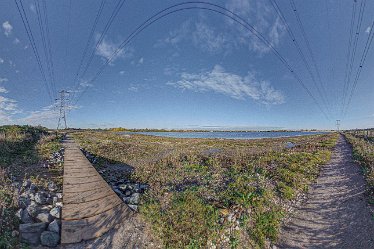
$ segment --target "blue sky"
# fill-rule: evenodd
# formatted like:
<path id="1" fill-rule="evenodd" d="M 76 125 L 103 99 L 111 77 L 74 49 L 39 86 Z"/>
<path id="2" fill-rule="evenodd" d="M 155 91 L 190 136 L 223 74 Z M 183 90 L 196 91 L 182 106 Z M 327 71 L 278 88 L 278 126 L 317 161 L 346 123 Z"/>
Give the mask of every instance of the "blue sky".
<path id="1" fill-rule="evenodd" d="M 50 53 L 53 65 L 49 72 L 38 20 L 38 9 L 43 17 L 43 1 L 39 1 L 39 9 L 33 1 L 22 1 L 48 83 L 52 89 L 50 98 L 14 0 L 0 1 L 0 124 L 40 124 L 53 128 L 57 125 L 58 109 L 54 108 L 53 100 L 61 89 L 70 90 L 71 100 L 67 123 L 72 127 L 88 127 L 173 128 L 272 129 L 276 128 L 297 129 L 304 128 L 333 129 L 337 118 L 342 120 L 342 128 L 365 128 L 374 126 L 374 89 L 373 78 L 374 52 L 370 49 L 346 115 L 342 115 L 341 111 L 353 0 L 318 0 L 310 1 L 294 0 L 316 63 L 316 68 L 312 67 L 315 80 L 319 72 L 322 86 L 319 94 L 288 33 L 285 25 L 275 11 L 269 0 L 242 0 L 210 1 L 234 12 L 258 30 L 289 63 L 319 104 L 321 109 L 267 46 L 241 26 L 227 17 L 205 10 L 194 9 L 177 12 L 159 20 L 140 33 L 133 41 L 117 54 L 97 79 L 91 81 L 101 66 L 137 26 L 157 11 L 183 1 L 153 0 L 126 0 L 95 51 L 95 47 L 118 1 L 107 0 L 89 45 L 83 65 L 87 64 L 89 55 L 93 53 L 93 59 L 85 74 L 80 73 L 75 82 L 76 74 L 97 13 L 102 0 L 83 1 L 57 0 L 46 0 L 50 45 Z M 373 21 L 374 1 L 366 1 L 351 78 L 348 85 L 350 91 Z M 312 66 L 312 59 L 289 1 L 276 0 L 308 61 Z M 356 27 L 361 0 L 357 0 Z M 50 75 L 53 70 L 55 81 L 54 87 Z"/>

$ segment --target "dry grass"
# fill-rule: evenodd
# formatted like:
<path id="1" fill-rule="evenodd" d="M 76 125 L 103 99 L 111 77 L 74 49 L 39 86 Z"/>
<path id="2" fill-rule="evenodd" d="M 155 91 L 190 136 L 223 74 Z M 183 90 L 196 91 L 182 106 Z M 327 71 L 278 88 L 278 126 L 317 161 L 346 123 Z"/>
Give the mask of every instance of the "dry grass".
<path id="1" fill-rule="evenodd" d="M 104 160 L 129 164 L 135 168 L 132 180 L 150 184 L 150 189 L 143 198 L 140 213 L 152 224 L 155 234 L 163 241 L 165 248 L 204 248 L 212 244 L 225 248 L 239 248 L 262 247 L 277 239 L 278 229 L 282 218 L 286 213 L 286 206 L 301 192 L 307 190 L 308 186 L 318 175 L 320 167 L 328 161 L 337 138 L 336 134 L 317 135 L 301 137 L 252 140 L 186 139 L 167 138 L 138 135 L 120 136 L 113 132 L 100 132 L 87 131 L 76 133 L 75 137 L 82 147 Z M 294 142 L 297 146 L 291 149 L 285 148 L 285 142 Z"/>

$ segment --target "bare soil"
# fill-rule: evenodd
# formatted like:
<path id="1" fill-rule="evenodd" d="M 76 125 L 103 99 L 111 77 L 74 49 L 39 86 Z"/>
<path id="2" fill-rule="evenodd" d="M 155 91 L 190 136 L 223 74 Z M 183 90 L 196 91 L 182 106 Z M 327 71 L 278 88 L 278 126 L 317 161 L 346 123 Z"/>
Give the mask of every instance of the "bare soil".
<path id="1" fill-rule="evenodd" d="M 279 237 L 278 247 L 283 248 L 351 248 L 370 249 L 374 248 L 374 218 L 369 208 L 365 193 L 365 188 L 366 184 L 359 165 L 352 160 L 352 149 L 343 136 L 340 137 L 331 159 L 330 163 L 323 168 L 317 182 L 311 186 L 305 203 L 295 211 L 290 220 L 282 228 Z"/>

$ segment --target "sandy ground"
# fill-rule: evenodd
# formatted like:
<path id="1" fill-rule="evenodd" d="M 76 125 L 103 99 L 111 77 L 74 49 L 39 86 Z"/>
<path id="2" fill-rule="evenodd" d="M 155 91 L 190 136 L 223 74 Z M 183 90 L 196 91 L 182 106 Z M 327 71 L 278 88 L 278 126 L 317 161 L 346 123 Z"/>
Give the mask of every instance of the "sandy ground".
<path id="1" fill-rule="evenodd" d="M 365 195 L 365 182 L 359 165 L 355 163 L 352 158 L 352 149 L 343 136 L 341 136 L 332 156 L 330 163 L 323 168 L 317 182 L 310 188 L 306 202 L 292 215 L 291 219 L 282 229 L 279 238 L 278 248 L 347 248 L 374 249 L 374 218 L 370 212 Z"/>

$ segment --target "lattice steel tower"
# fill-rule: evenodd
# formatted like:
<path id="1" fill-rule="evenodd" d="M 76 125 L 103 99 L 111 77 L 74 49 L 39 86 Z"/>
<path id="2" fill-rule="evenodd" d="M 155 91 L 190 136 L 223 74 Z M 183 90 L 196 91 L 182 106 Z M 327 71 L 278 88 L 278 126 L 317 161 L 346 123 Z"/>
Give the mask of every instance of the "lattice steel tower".
<path id="1" fill-rule="evenodd" d="M 60 94 L 60 98 L 56 100 L 60 102 L 59 109 L 59 118 L 57 127 L 57 131 L 59 129 L 63 119 L 64 123 L 65 128 L 63 129 L 67 129 L 66 112 L 66 104 L 68 100 L 67 96 L 69 92 L 64 90 L 63 90 L 59 92 Z"/>

